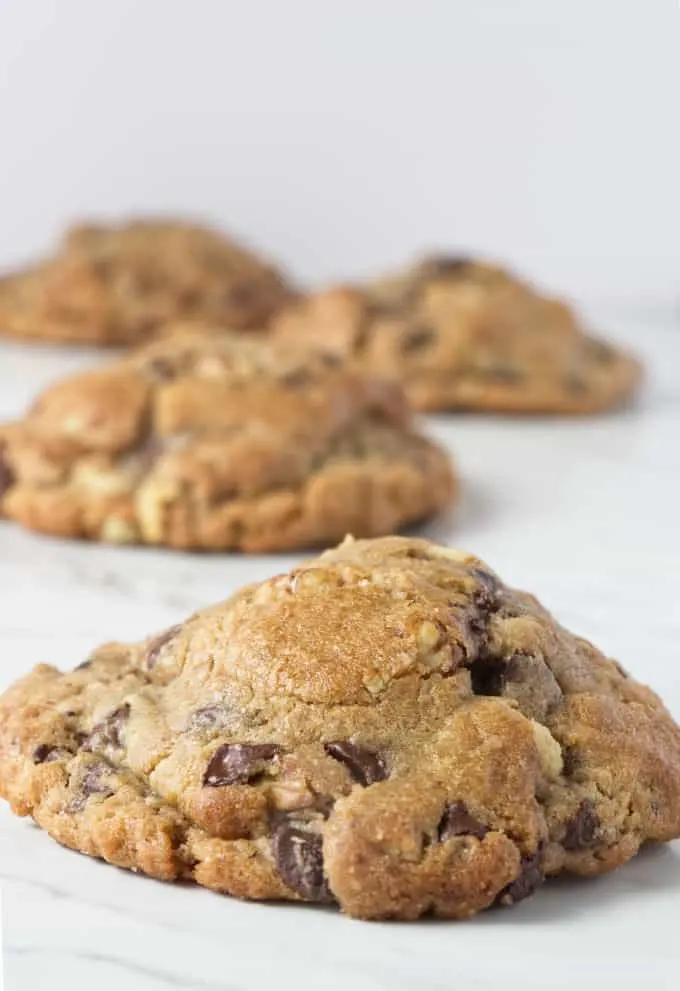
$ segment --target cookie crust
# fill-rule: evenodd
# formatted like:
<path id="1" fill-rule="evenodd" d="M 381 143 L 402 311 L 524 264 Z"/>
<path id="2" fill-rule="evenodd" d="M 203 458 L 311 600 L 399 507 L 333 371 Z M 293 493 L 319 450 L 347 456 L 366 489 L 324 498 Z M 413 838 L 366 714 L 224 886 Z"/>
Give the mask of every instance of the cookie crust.
<path id="1" fill-rule="evenodd" d="M 188 879 L 235 897 L 337 903 L 344 912 L 362 918 L 466 917 L 494 905 L 511 905 L 533 894 L 547 876 L 567 872 L 588 876 L 612 870 L 631 858 L 645 840 L 666 841 L 680 835 L 680 730 L 656 695 L 589 643 L 561 628 L 531 595 L 508 588 L 479 558 L 413 538 L 346 542 L 286 574 L 241 590 L 234 597 L 139 645 L 107 644 L 69 674 L 41 664 L 0 698 L 0 790 L 18 815 L 28 815 L 63 845 L 166 880 Z"/>
<path id="2" fill-rule="evenodd" d="M 448 508 L 456 497 L 456 482 L 447 453 L 418 432 L 400 391 L 332 359 L 290 345 L 244 335 L 185 334 L 146 347 L 99 370 L 73 376 L 45 390 L 23 420 L 0 427 L 0 513 L 29 528 L 56 535 L 121 543 L 144 543 L 183 549 L 266 551 L 327 544 L 351 531 L 367 536 L 389 533 Z"/>
<path id="3" fill-rule="evenodd" d="M 164 336 L 173 321 L 182 321 L 214 329 L 260 330 L 293 294 L 282 274 L 267 262 L 214 230 L 176 220 L 133 220 L 119 225 L 78 225 L 67 232 L 55 256 L 28 270 L 0 278 L 0 334 L 39 341 L 77 344 L 134 345 Z"/>
<path id="4" fill-rule="evenodd" d="M 335 353 L 350 354 L 361 364 L 400 381 L 414 406 L 422 410 L 475 410 L 519 414 L 563 413 L 586 414 L 617 407 L 631 397 L 640 382 L 641 368 L 637 360 L 622 350 L 593 337 L 582 329 L 573 311 L 562 302 L 542 296 L 500 268 L 471 260 L 441 257 L 423 261 L 402 274 L 361 287 L 339 287 L 295 301 L 274 319 L 274 331 L 287 338 L 302 340 Z"/>

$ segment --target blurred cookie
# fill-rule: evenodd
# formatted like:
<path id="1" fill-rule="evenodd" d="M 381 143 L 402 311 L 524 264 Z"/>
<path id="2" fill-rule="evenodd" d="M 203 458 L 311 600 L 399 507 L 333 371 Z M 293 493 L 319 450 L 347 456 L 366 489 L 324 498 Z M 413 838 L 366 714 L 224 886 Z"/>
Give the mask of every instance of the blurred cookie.
<path id="1" fill-rule="evenodd" d="M 508 587 L 480 559 L 423 541 L 390 538 L 346 543 L 289 572 L 243 590 L 140 645 L 107 644 L 68 674 L 43 664 L 8 690 L 0 701 L 0 791 L 18 815 L 29 815 L 61 844 L 164 880 L 185 879 L 239 897 L 334 904 L 359 918 L 467 917 L 493 905 L 510 906 L 534 894 L 547 876 L 568 872 L 588 876 L 609 872 L 634 856 L 645 841 L 668 841 L 680 835 L 680 730 L 657 696 L 586 641 L 561 628 L 531 595 Z"/>
<path id="2" fill-rule="evenodd" d="M 338 539 L 350 531 L 366 535 L 388 533 L 449 506 L 456 488 L 447 454 L 415 429 L 400 389 L 345 366 L 341 360 L 261 337 L 234 334 L 184 335 L 143 348 L 103 368 L 68 378 L 45 390 L 23 420 L 0 427 L 0 513 L 30 528 L 49 533 L 121 543 L 147 543 L 180 548 L 273 550 L 318 544 Z"/>
<path id="3" fill-rule="evenodd" d="M 502 269 L 467 259 L 442 257 L 426 260 L 398 276 L 359 287 L 343 287 L 314 294 L 285 308 L 274 321 L 275 333 L 355 358 L 362 366 L 401 381 L 412 403 L 421 410 L 481 410 L 516 413 L 588 413 L 615 407 L 629 398 L 639 381 L 641 370 L 638 362 L 623 351 L 585 333 L 571 309 L 560 301 L 543 297 Z"/>
<path id="4" fill-rule="evenodd" d="M 253 254 L 211 229 L 174 221 L 139 220 L 119 225 L 77 226 L 67 233 L 55 257 L 25 272 L 0 278 L 0 334 L 46 341 L 108 345 L 128 345 L 141 343 L 162 335 L 166 324 L 178 320 L 209 324 L 217 328 L 261 329 L 290 294 L 282 275 Z"/>

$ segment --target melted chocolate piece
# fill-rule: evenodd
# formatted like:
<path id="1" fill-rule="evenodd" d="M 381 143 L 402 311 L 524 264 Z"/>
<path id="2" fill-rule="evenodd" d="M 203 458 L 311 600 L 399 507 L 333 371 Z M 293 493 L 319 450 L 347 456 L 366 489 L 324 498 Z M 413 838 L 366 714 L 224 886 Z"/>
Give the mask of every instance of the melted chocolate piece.
<path id="1" fill-rule="evenodd" d="M 64 748 L 47 744 L 40 744 L 34 750 L 32 754 L 32 758 L 35 764 L 49 763 L 62 758 L 72 756 L 69 750 Z"/>
<path id="2" fill-rule="evenodd" d="M 106 718 L 96 725 L 82 743 L 83 749 L 90 751 L 105 749 L 109 747 L 117 749 L 123 746 L 123 731 L 130 714 L 130 704 L 126 703 L 109 714 Z"/>
<path id="3" fill-rule="evenodd" d="M 473 662 L 469 668 L 472 690 L 476 695 L 493 696 L 501 696 L 504 688 L 506 663 L 503 659 L 482 656 Z"/>
<path id="4" fill-rule="evenodd" d="M 0 447 L 0 500 L 4 496 L 7 491 L 11 488 L 15 481 L 15 475 L 9 463 L 7 454 L 4 447 Z"/>
<path id="5" fill-rule="evenodd" d="M 388 774 L 384 759 L 372 748 L 346 741 L 332 741 L 325 744 L 324 749 L 328 755 L 344 764 L 354 779 L 364 787 L 386 779 Z"/>
<path id="6" fill-rule="evenodd" d="M 292 822 L 285 822 L 278 826 L 272 835 L 271 842 L 272 851 L 277 868 L 285 883 L 305 899 L 317 902 L 330 902 L 334 900 L 325 877 L 323 866 L 322 836 L 299 827 Z"/>
<path id="7" fill-rule="evenodd" d="M 469 812 L 464 802 L 456 801 L 446 806 L 438 827 L 438 837 L 441 843 L 453 837 L 464 835 L 471 835 L 481 839 L 485 836 L 489 829 L 473 816 Z"/>
<path id="8" fill-rule="evenodd" d="M 583 799 L 580 804 L 575 814 L 566 824 L 565 833 L 562 843 L 565 850 L 576 851 L 589 847 L 595 838 L 600 822 L 594 810 L 595 806 L 591 799 Z"/>
<path id="9" fill-rule="evenodd" d="M 153 668 L 163 647 L 172 641 L 178 634 L 182 630 L 182 626 L 178 624 L 168 629 L 153 639 L 148 646 L 146 652 L 146 664 L 149 669 Z"/>
<path id="10" fill-rule="evenodd" d="M 514 904 L 534 894 L 537 889 L 544 881 L 544 876 L 541 865 L 541 852 L 539 848 L 535 853 L 522 857 L 520 863 L 520 872 L 517 878 L 506 887 L 498 898 L 504 904 Z"/>
<path id="11" fill-rule="evenodd" d="M 423 326 L 419 326 L 411 329 L 405 332 L 401 339 L 400 346 L 401 351 L 406 354 L 412 353 L 423 349 L 433 342 L 436 338 L 436 332 L 431 328 Z"/>
<path id="12" fill-rule="evenodd" d="M 203 786 L 216 787 L 248 783 L 261 776 L 273 759 L 280 753 L 282 748 L 278 744 L 230 743 L 221 746 L 215 751 L 206 768 L 203 779 Z"/>

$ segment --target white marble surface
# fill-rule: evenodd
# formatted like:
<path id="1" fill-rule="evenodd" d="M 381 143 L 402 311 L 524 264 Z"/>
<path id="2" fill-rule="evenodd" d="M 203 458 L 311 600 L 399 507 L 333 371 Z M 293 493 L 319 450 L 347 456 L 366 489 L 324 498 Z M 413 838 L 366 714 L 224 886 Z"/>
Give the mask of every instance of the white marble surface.
<path id="1" fill-rule="evenodd" d="M 6 991 L 39 991 L 44 988 L 117 990 L 311 988 L 369 991 L 480 989 L 539 991 L 602 987 L 674 989 L 680 986 L 680 943 L 676 936 L 680 899 L 680 845 L 648 851 L 615 875 L 596 881 L 555 881 L 515 910 L 494 912 L 468 923 L 361 924 L 322 909 L 245 904 L 185 886 L 162 885 L 63 850 L 29 823 L 13 819 L 0 807 L 0 876 L 3 898 Z M 517 421 L 478 417 L 432 418 L 431 428 L 456 453 L 465 484 L 460 511 L 428 531 L 484 556 L 508 580 L 536 591 L 564 623 L 596 641 L 660 691 L 680 717 L 680 587 L 678 513 L 680 498 L 680 329 L 673 314 L 605 310 L 592 314 L 612 335 L 635 342 L 651 369 L 640 407 L 614 416 L 570 421 Z M 243 582 L 284 569 L 292 558 L 208 557 L 81 545 L 44 539 L 0 523 L 0 686 L 41 660 L 72 667 L 99 641 L 141 637 L 226 594 Z M 0 345 L 0 417 L 18 413 L 41 384 L 93 356 Z"/>

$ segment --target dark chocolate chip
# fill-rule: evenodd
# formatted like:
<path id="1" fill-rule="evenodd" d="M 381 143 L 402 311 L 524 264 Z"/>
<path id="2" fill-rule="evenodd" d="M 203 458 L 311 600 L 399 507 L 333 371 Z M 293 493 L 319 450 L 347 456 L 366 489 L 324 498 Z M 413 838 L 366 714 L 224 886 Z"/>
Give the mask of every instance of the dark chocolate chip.
<path id="1" fill-rule="evenodd" d="M 566 824 L 565 833 L 562 844 L 567 851 L 574 851 L 586 848 L 592 844 L 599 826 L 600 822 L 594 810 L 594 803 L 589 799 L 583 799 L 580 804 L 575 814 Z"/>
<path id="2" fill-rule="evenodd" d="M 237 283 L 228 289 L 226 295 L 226 301 L 227 305 L 233 305 L 237 307 L 248 306 L 254 303 L 256 298 L 256 291 L 252 284 L 246 283 Z"/>
<path id="3" fill-rule="evenodd" d="M 426 278 L 434 278 L 443 276 L 462 275 L 466 269 L 474 263 L 472 258 L 464 256 L 438 256 L 427 259 L 422 265 L 420 270 L 422 275 Z"/>
<path id="4" fill-rule="evenodd" d="M 107 797 L 114 794 L 113 789 L 108 785 L 103 783 L 101 779 L 103 775 L 112 771 L 111 766 L 103 762 L 91 762 L 86 768 L 80 780 L 79 785 L 82 794 L 86 797 L 93 794 L 100 794 Z"/>
<path id="5" fill-rule="evenodd" d="M 332 741 L 325 744 L 324 749 L 328 755 L 344 764 L 356 781 L 362 785 L 367 786 L 386 779 L 388 774 L 384 760 L 374 749 L 346 740 L 344 741 Z"/>
<path id="6" fill-rule="evenodd" d="M 577 373 L 569 373 L 563 379 L 564 385 L 568 392 L 575 396 L 582 396 L 588 392 L 588 383 L 586 379 Z"/>
<path id="7" fill-rule="evenodd" d="M 0 446 L 0 500 L 14 483 L 15 479 L 14 473 L 9 463 L 7 455 L 4 448 Z"/>
<path id="8" fill-rule="evenodd" d="M 419 326 L 411 329 L 405 332 L 401 339 L 400 346 L 402 352 L 406 354 L 421 350 L 429 345 L 436 339 L 436 332 L 431 328 L 423 326 Z"/>
<path id="9" fill-rule="evenodd" d="M 332 368 L 340 366 L 342 364 L 342 360 L 339 355 L 328 352 L 322 352 L 319 356 L 322 363 L 327 367 Z"/>
<path id="10" fill-rule="evenodd" d="M 157 460 L 166 450 L 162 440 L 157 435 L 149 435 L 135 451 L 135 459 L 139 469 L 145 473 L 151 470 Z"/>
<path id="11" fill-rule="evenodd" d="M 175 365 L 170 359 L 162 357 L 156 357 L 147 362 L 145 366 L 145 370 L 148 375 L 155 380 L 160 381 L 170 381 L 174 379 L 176 375 Z"/>
<path id="12" fill-rule="evenodd" d="M 504 683 L 521 681 L 524 676 L 525 671 L 524 666 L 529 655 L 517 653 L 510 656 L 505 663 L 504 672 Z"/>
<path id="13" fill-rule="evenodd" d="M 508 384 L 514 384 L 523 381 L 526 377 L 524 372 L 516 367 L 509 364 L 497 362 L 497 363 L 488 365 L 481 367 L 475 369 L 478 375 L 491 380 Z"/>
<path id="14" fill-rule="evenodd" d="M 302 388 L 309 385 L 312 379 L 310 372 L 305 369 L 296 369 L 284 374 L 281 379 L 282 383 L 286 386 L 293 389 Z"/>
<path id="15" fill-rule="evenodd" d="M 578 769 L 582 762 L 581 757 L 578 751 L 575 747 L 565 747 L 562 752 L 563 764 L 562 772 L 565 777 L 571 777 Z"/>
<path id="16" fill-rule="evenodd" d="M 502 695 L 505 682 L 505 663 L 503 659 L 482 656 L 473 662 L 470 667 L 471 688 L 474 694 L 487 696 L 498 696 Z"/>
<path id="17" fill-rule="evenodd" d="M 156 662 L 161 649 L 169 643 L 182 629 L 182 625 L 175 625 L 157 636 L 150 642 L 146 650 L 146 663 L 148 668 L 153 668 Z"/>
<path id="18" fill-rule="evenodd" d="M 614 348 L 605 342 L 594 339 L 588 339 L 586 344 L 589 357 L 598 362 L 603 363 L 610 362 L 614 357 L 616 353 Z"/>
<path id="19" fill-rule="evenodd" d="M 210 760 L 204 773 L 203 782 L 205 786 L 215 787 L 247 783 L 260 776 L 272 760 L 280 753 L 282 748 L 275 744 L 239 743 L 229 743 L 221 746 L 217 749 Z"/>
<path id="20" fill-rule="evenodd" d="M 474 593 L 474 600 L 476 607 L 486 613 L 494 612 L 499 607 L 501 592 L 501 586 L 498 578 L 494 575 L 480 568 L 472 568 L 470 574 L 475 578 L 478 585 Z"/>
<path id="21" fill-rule="evenodd" d="M 47 744 L 40 744 L 33 750 L 32 757 L 34 763 L 39 764 L 51 762 L 66 757 L 71 756 L 70 751 L 64 748 Z"/>
<path id="22" fill-rule="evenodd" d="M 286 884 L 305 899 L 318 902 L 332 902 L 333 898 L 324 875 L 323 865 L 322 836 L 286 822 L 278 826 L 274 832 L 271 840 L 272 852 L 279 872 Z"/>
<path id="23" fill-rule="evenodd" d="M 110 713 L 104 720 L 94 726 L 90 733 L 83 742 L 83 749 L 90 751 L 106 749 L 107 747 L 120 748 L 123 742 L 122 737 L 123 729 L 130 715 L 130 704 L 126 703 Z"/>
<path id="24" fill-rule="evenodd" d="M 464 802 L 457 801 L 446 805 L 438 827 L 438 837 L 441 843 L 453 837 L 464 835 L 471 835 L 480 839 L 485 836 L 489 829 L 473 816 L 469 812 Z"/>
<path id="25" fill-rule="evenodd" d="M 92 659 L 86 659 L 86 660 L 77 665 L 74 669 L 74 671 L 84 670 L 90 668 L 93 662 Z"/>
<path id="26" fill-rule="evenodd" d="M 517 878 L 506 887 L 499 897 L 499 901 L 505 904 L 514 904 L 532 895 L 543 882 L 544 876 L 541 865 L 541 851 L 537 849 L 535 853 L 522 857 L 520 863 L 520 872 Z"/>
<path id="27" fill-rule="evenodd" d="M 234 714 L 232 710 L 225 706 L 217 703 L 200 708 L 193 713 L 190 718 L 188 728 L 191 729 L 200 729 L 217 727 L 220 728 L 225 728 L 234 721 Z"/>

